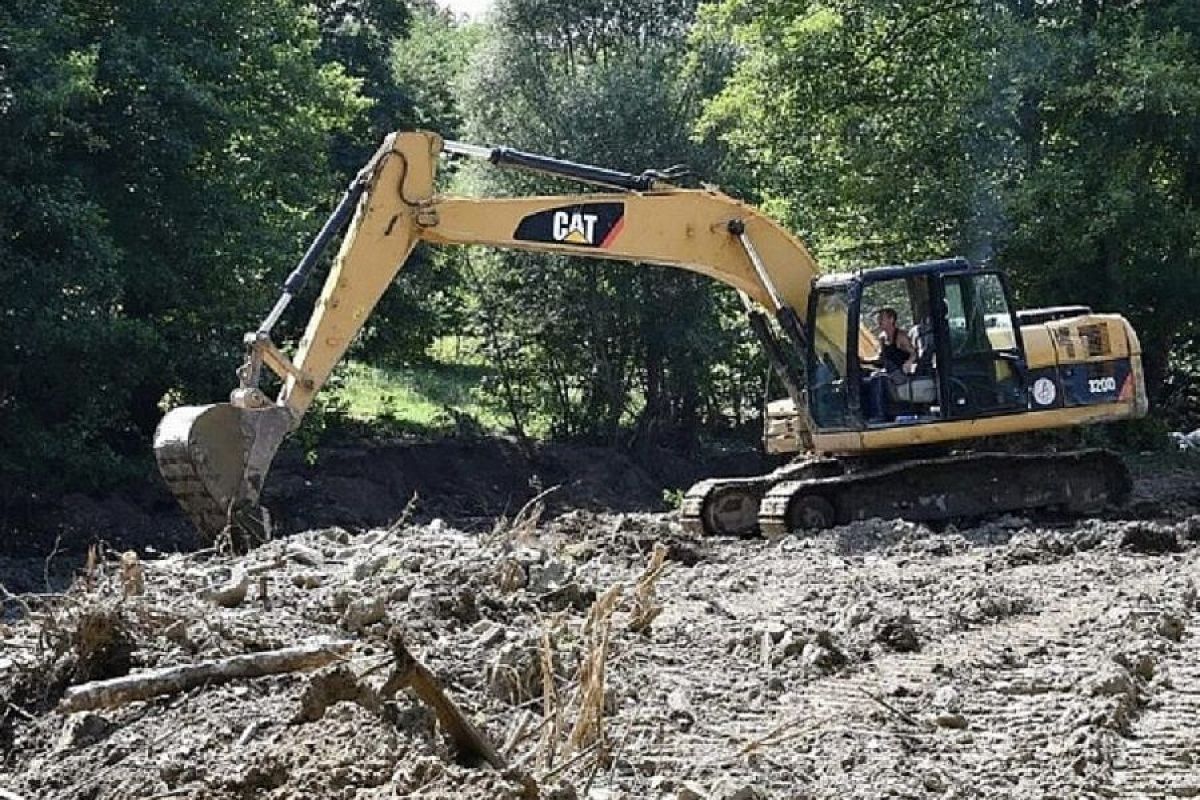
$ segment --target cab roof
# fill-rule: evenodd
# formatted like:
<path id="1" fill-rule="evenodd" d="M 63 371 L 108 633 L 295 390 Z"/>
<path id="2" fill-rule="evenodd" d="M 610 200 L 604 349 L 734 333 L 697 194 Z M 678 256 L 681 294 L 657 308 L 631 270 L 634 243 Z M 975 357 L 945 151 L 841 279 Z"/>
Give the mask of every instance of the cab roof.
<path id="1" fill-rule="evenodd" d="M 875 281 L 909 277 L 916 275 L 948 273 L 976 269 L 968 260 L 962 257 L 933 260 L 903 265 L 895 265 L 866 268 L 844 272 L 823 274 L 817 278 L 815 285 L 817 289 L 839 287 L 853 282 L 866 280 Z"/>

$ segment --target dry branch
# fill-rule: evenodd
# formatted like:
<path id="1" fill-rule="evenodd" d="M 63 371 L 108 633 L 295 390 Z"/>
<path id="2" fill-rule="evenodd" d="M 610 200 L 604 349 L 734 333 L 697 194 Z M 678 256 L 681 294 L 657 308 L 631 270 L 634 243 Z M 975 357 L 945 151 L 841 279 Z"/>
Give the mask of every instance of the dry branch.
<path id="1" fill-rule="evenodd" d="M 922 727 L 921 723 L 910 715 L 902 710 L 888 703 L 880 696 L 860 687 L 859 690 L 862 695 L 876 703 L 902 721 L 911 726 L 916 727 Z"/>
<path id="2" fill-rule="evenodd" d="M 145 594 L 145 584 L 144 569 L 136 552 L 129 550 L 122 554 L 120 562 L 120 576 L 123 598 Z"/>
<path id="3" fill-rule="evenodd" d="M 646 568 L 636 583 L 633 594 L 633 605 L 629 627 L 633 632 L 646 632 L 663 609 L 662 605 L 657 602 L 655 596 L 655 587 L 665 568 L 665 559 L 669 548 L 659 541 L 655 545 Z"/>
<path id="4" fill-rule="evenodd" d="M 540 641 L 540 656 L 543 684 L 542 698 L 543 702 L 543 733 L 539 748 L 539 762 L 543 768 L 549 768 L 553 763 L 560 736 L 561 720 L 561 709 L 553 663 L 553 646 L 548 628 L 543 628 Z"/>
<path id="5" fill-rule="evenodd" d="M 389 636 L 394 662 L 393 672 L 380 692 L 386 698 L 405 688 L 411 688 L 416 695 L 433 710 L 441 727 L 450 736 L 461 755 L 485 762 L 497 770 L 503 770 L 507 765 L 491 742 L 470 721 L 444 691 L 435 676 L 407 650 L 402 633 L 399 629 L 393 629 Z"/>
<path id="6" fill-rule="evenodd" d="M 101 708 L 109 708 L 157 696 L 182 692 L 207 684 L 217 684 L 239 679 L 319 668 L 337 659 L 351 646 L 351 642 L 323 642 L 320 643 L 242 655 L 191 664 L 167 667 L 71 687 L 59 703 L 58 710 L 64 713 Z"/>
<path id="7" fill-rule="evenodd" d="M 533 538 L 545 510 L 544 499 L 551 494 L 559 489 L 561 485 L 555 485 L 541 491 L 523 505 L 511 521 L 501 518 L 496 523 L 490 536 L 491 541 L 528 542 Z"/>
<path id="8" fill-rule="evenodd" d="M 605 672 L 613 613 L 621 601 L 623 588 L 620 584 L 616 584 L 603 594 L 593 603 L 583 629 L 587 642 L 585 655 L 579 671 L 579 712 L 574 725 L 568 737 L 568 745 L 576 752 L 598 742 L 601 754 L 605 753 L 604 718 L 605 692 Z"/>

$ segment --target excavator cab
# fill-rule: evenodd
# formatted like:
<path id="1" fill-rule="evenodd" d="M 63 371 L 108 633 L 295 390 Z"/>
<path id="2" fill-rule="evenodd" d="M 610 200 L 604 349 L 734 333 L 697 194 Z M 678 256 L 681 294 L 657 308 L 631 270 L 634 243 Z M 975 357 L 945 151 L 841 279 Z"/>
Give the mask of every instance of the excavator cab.
<path id="1" fill-rule="evenodd" d="M 807 328 L 811 333 L 807 356 L 809 410 L 817 433 L 883 428 L 1015 412 L 1028 409 L 1024 347 L 1003 274 L 976 268 L 963 259 L 951 259 L 818 277 L 809 301 Z M 883 361 L 876 323 L 881 311 L 895 316 L 899 340 L 911 354 L 902 369 Z"/>

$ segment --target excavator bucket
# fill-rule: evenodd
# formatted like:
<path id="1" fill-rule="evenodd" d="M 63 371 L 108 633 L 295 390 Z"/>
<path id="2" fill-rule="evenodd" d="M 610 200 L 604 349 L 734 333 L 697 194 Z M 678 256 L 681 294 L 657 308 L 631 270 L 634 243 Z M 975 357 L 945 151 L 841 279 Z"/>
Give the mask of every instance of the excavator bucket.
<path id="1" fill-rule="evenodd" d="M 179 407 L 165 414 L 154 434 L 154 452 L 163 478 L 206 542 L 217 544 L 225 535 L 236 549 L 244 549 L 270 538 L 269 514 L 258 504 L 262 485 L 276 451 L 291 426 L 291 414 L 283 407 L 247 409 L 227 403 Z"/>

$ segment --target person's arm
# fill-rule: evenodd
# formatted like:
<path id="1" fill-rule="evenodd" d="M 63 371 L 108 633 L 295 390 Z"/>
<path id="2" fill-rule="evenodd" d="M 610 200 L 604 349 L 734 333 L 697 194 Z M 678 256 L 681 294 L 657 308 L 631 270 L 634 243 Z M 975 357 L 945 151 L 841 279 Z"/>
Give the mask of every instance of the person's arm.
<path id="1" fill-rule="evenodd" d="M 902 366 L 902 371 L 906 373 L 911 373 L 915 370 L 917 362 L 917 356 L 916 349 L 907 333 L 898 329 L 896 333 L 896 346 L 907 353 L 907 357 Z"/>
<path id="2" fill-rule="evenodd" d="M 884 363 L 882 354 L 883 349 L 886 345 L 886 337 L 881 333 L 875 335 L 877 351 L 877 355 L 872 358 L 868 358 L 860 356 L 860 363 L 866 365 L 873 367 L 881 367 Z"/>

